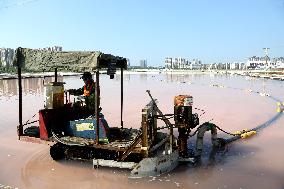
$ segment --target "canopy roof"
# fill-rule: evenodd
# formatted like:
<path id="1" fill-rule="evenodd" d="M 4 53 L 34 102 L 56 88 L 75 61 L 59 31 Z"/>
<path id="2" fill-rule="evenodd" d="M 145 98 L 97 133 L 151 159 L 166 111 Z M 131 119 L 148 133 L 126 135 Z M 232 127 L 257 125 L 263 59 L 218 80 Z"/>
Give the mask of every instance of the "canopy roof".
<path id="1" fill-rule="evenodd" d="M 97 51 L 51 51 L 35 49 L 23 48 L 20 47 L 16 49 L 15 57 L 13 62 L 14 66 L 16 66 L 24 68 L 28 70 L 35 71 L 45 70 L 51 67 L 62 67 L 66 69 L 74 71 L 78 71 L 89 70 L 89 71 L 102 68 L 107 68 L 111 67 L 122 68 L 127 69 L 127 62 L 125 58 L 120 57 L 109 54 L 105 54 L 101 52 Z"/>

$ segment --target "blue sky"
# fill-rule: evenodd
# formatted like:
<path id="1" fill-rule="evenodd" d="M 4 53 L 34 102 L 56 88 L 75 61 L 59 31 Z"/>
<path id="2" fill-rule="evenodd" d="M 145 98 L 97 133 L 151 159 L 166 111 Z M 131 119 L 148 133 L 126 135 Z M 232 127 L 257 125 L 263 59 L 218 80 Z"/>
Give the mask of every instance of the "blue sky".
<path id="1" fill-rule="evenodd" d="M 284 56 L 284 0 L 79 0 L 0 0 L 0 47 L 6 47 L 15 48 L 19 46 L 31 48 L 39 48 L 57 45 L 62 46 L 64 50 L 99 50 L 103 52 L 130 58 L 132 65 L 138 65 L 140 59 L 148 59 L 148 65 L 161 66 L 165 57 L 184 57 L 189 59 L 198 58 L 205 63 L 240 61 L 244 61 L 252 55 L 263 56 L 263 47 L 270 47 L 270 56 L 275 57 Z"/>

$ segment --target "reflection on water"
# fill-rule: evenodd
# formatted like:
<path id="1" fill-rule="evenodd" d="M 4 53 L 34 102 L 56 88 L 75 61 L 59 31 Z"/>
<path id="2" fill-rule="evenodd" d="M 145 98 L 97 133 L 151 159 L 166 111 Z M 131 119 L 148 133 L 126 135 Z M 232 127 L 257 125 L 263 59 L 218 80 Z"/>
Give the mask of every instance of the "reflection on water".
<path id="1" fill-rule="evenodd" d="M 125 74 L 124 72 L 123 76 L 124 80 L 129 81 L 131 77 L 131 74 L 126 74 L 128 73 Z M 114 79 L 115 77 L 115 80 L 120 81 L 121 79 L 121 73 L 119 72 L 115 75 Z"/>
<path id="2" fill-rule="evenodd" d="M 23 93 L 26 93 L 39 94 L 43 93 L 43 89 L 44 83 L 47 83 L 55 80 L 54 79 L 53 77 L 46 77 L 44 78 L 30 78 L 22 79 L 22 87 Z M 16 79 L 10 79 L 6 80 L 0 80 L 0 94 L 3 96 L 9 96 L 18 95 L 18 80 Z M 63 77 L 58 77 L 58 81 L 63 81 Z"/>
<path id="3" fill-rule="evenodd" d="M 48 146 L 17 141 L 16 133 L 17 113 L 17 89 L 18 85 L 17 80 L 0 80 L 0 114 L 5 116 L 0 116 L 0 159 L 1 165 L 0 178 L 1 184 L 16 186 L 20 188 L 264 188 L 280 188 L 284 186 L 284 166 L 283 162 L 284 156 L 283 148 L 284 142 L 284 121 L 282 115 L 269 126 L 265 128 L 255 136 L 246 140 L 240 140 L 229 145 L 222 151 L 212 151 L 210 134 L 206 134 L 204 141 L 204 151 L 199 165 L 181 164 L 174 172 L 156 177 L 134 180 L 127 180 L 128 170 L 106 169 L 102 168 L 98 170 L 92 168 L 90 163 L 75 161 L 66 161 L 56 162 L 50 159 Z M 253 128 L 271 119 L 276 113 L 276 102 L 268 97 L 248 91 L 250 90 L 268 94 L 284 102 L 284 82 L 257 78 L 249 78 L 232 75 L 204 74 L 130 74 L 124 73 L 124 80 L 124 123 L 126 127 L 139 128 L 141 123 L 141 109 L 151 100 L 145 90 L 150 90 L 154 98 L 157 98 L 160 109 L 165 113 L 173 113 L 173 96 L 181 94 L 188 94 L 193 96 L 194 102 L 193 106 L 206 112 L 200 118 L 200 123 L 210 120 L 222 128 L 231 132 L 238 130 Z M 102 111 L 111 126 L 120 126 L 120 77 L 118 73 L 112 81 L 106 74 L 101 76 Z M 31 117 L 43 104 L 43 78 L 23 79 L 23 115 L 26 120 Z M 83 82 L 76 76 L 60 78 L 66 82 L 65 89 L 83 87 Z M 189 148 L 194 150 L 196 137 L 189 138 Z M 229 137 L 223 133 L 218 132 L 219 137 Z M 53 80 L 53 78 L 46 78 L 45 83 Z M 9 103 L 2 98 L 10 97 Z M 202 111 L 194 110 L 201 115 Z"/>

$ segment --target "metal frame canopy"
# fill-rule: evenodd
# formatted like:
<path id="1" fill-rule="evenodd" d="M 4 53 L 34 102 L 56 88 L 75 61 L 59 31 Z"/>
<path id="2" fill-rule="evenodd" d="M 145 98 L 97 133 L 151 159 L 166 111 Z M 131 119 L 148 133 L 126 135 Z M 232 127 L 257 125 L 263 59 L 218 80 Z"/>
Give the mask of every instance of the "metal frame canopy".
<path id="1" fill-rule="evenodd" d="M 97 125 L 99 125 L 99 114 L 100 98 L 99 75 L 99 70 L 102 68 L 107 68 L 107 73 L 112 80 L 114 74 L 116 73 L 116 69 L 120 67 L 121 73 L 121 127 L 123 127 L 123 122 L 122 118 L 123 112 L 123 69 L 127 69 L 127 63 L 126 59 L 118 56 L 114 56 L 110 54 L 105 54 L 99 51 L 49 51 L 45 50 L 24 48 L 19 47 L 16 49 L 15 56 L 13 61 L 13 65 L 18 67 L 18 73 L 19 95 L 19 118 L 18 135 L 19 137 L 23 135 L 22 112 L 22 96 L 21 73 L 21 69 L 23 68 L 29 71 L 38 71 L 53 67 L 55 68 L 55 78 L 57 78 L 57 67 L 59 67 L 73 71 L 95 71 L 96 75 L 96 90 L 95 94 L 96 98 L 95 110 Z M 97 137 L 97 143 L 99 143 L 99 136 Z M 99 131 L 97 126 L 97 135 L 98 135 Z"/>
<path id="2" fill-rule="evenodd" d="M 51 51 L 35 49 L 23 48 L 20 47 L 16 49 L 14 61 L 13 62 L 14 66 L 25 68 L 30 71 L 37 71 L 46 69 L 48 67 L 61 67 L 73 70 L 82 71 L 90 71 L 103 68 L 120 68 L 127 69 L 127 63 L 126 58 L 121 58 L 123 57 L 116 56 L 109 54 L 105 54 L 99 51 Z"/>

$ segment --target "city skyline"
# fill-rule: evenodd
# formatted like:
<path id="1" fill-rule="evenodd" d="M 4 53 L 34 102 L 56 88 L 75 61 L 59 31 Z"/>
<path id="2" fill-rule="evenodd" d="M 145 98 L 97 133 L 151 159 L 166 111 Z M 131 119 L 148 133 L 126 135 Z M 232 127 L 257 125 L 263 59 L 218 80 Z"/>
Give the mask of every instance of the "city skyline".
<path id="1" fill-rule="evenodd" d="M 264 56 L 263 48 L 270 47 L 269 56 L 274 57 L 282 57 L 284 50 L 284 37 L 282 33 L 284 26 L 284 0 L 252 0 L 228 1 L 222 0 L 214 1 L 184 1 L 180 0 L 175 2 L 158 0 L 154 2 L 148 0 L 142 1 L 132 1 L 128 0 L 118 1 L 111 0 L 105 1 L 95 1 L 87 0 L 83 1 L 27 0 L 3 0 L 0 5 L 0 19 L 2 27 L 0 34 L 1 47 L 16 48 L 20 46 L 30 48 L 40 48 L 57 45 L 61 46 L 66 50 L 98 50 L 103 52 L 125 57 L 130 59 L 133 65 L 138 64 L 141 59 L 146 59 L 149 66 L 161 66 L 165 57 L 183 57 L 199 59 L 204 63 L 244 61 L 252 56 Z"/>
<path id="2" fill-rule="evenodd" d="M 273 68 L 284 68 L 284 57 L 270 57 L 267 51 L 267 48 L 264 48 L 264 56 L 252 56 L 243 61 L 223 62 L 215 62 L 203 64 L 202 60 L 194 58 L 190 60 L 189 58 L 181 57 L 165 57 L 164 61 L 162 65 L 153 66 L 147 64 L 147 59 L 143 59 L 139 60 L 139 64 L 130 64 L 130 59 L 126 57 L 128 67 L 137 68 L 161 68 L 163 67 L 167 69 L 197 69 L 204 68 L 204 65 L 221 64 L 230 64 L 234 65 L 239 64 L 246 64 L 247 66 L 252 68 L 260 66 L 267 66 Z M 13 67 L 12 63 L 15 53 L 15 49 L 7 48 L 0 48 L 0 67 Z M 63 47 L 59 46 L 54 46 L 50 47 L 46 47 L 37 49 L 35 50 L 48 51 L 63 51 Z"/>

